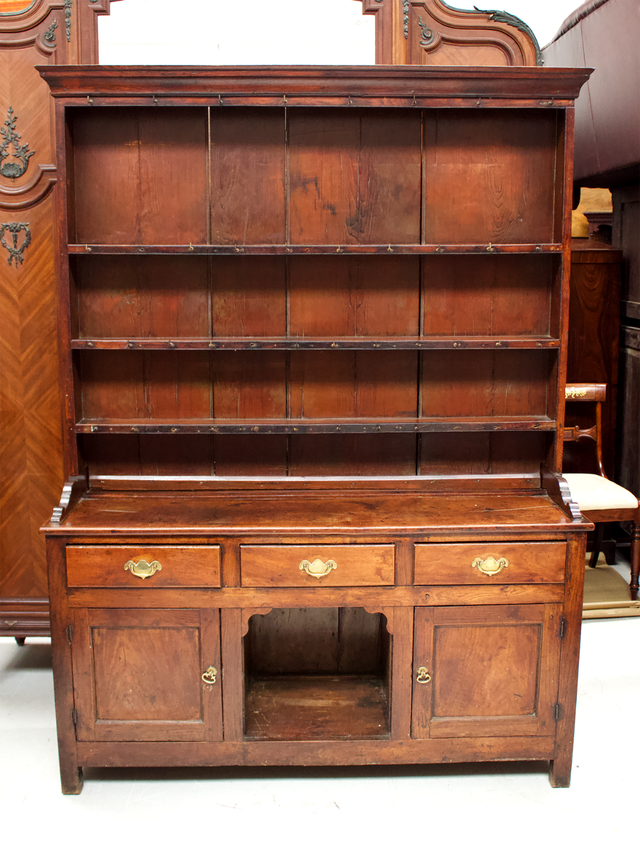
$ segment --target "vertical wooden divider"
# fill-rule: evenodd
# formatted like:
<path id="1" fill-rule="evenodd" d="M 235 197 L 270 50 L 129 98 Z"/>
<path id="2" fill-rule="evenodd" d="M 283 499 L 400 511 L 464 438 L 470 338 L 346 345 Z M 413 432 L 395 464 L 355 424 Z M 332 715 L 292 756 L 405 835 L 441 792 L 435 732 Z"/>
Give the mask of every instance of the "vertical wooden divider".
<path id="1" fill-rule="evenodd" d="M 78 762 L 74 716 L 73 674 L 72 655 L 73 631 L 72 615 L 67 606 L 63 594 L 66 588 L 64 545 L 57 541 L 50 541 L 47 545 L 47 561 L 48 565 L 51 605 L 51 627 L 55 704 L 62 791 L 66 794 L 78 794 L 82 791 L 83 777 Z"/>
<path id="2" fill-rule="evenodd" d="M 206 106 L 206 192 L 205 197 L 207 214 L 206 215 L 207 244 L 212 244 L 212 167 L 211 163 L 212 155 L 211 106 Z M 214 298 L 213 293 L 214 285 L 213 272 L 214 260 L 210 255 L 207 259 L 208 322 L 208 336 L 213 338 L 215 327 L 213 316 L 214 310 Z M 210 418 L 215 420 L 216 414 L 215 364 L 215 351 L 209 350 L 209 382 L 211 394 L 210 399 Z M 212 475 L 216 475 L 216 452 L 215 445 L 211 447 L 212 458 L 210 471 Z"/>
<path id="3" fill-rule="evenodd" d="M 564 169 L 564 182 L 556 182 L 556 193 L 563 202 L 559 208 L 563 216 L 561 220 L 562 235 L 560 239 L 563 243 L 562 264 L 561 303 L 559 317 L 561 342 L 558 359 L 558 383 L 555 391 L 557 399 L 556 413 L 557 429 L 556 434 L 554 471 L 562 473 L 565 408 L 565 389 L 567 378 L 569 311 L 570 305 L 571 251 L 571 212 L 573 188 L 573 172 L 574 160 L 573 156 L 575 125 L 575 110 L 572 106 L 566 109 L 564 128 L 557 145 L 556 160 L 560 153 Z"/>
<path id="4" fill-rule="evenodd" d="M 413 623 L 414 609 L 410 606 L 396 606 L 393 610 L 392 667 L 391 702 L 391 739 L 395 741 L 403 741 L 411 738 L 411 724 L 413 641 Z M 413 581 L 414 548 L 411 540 L 403 539 L 396 542 L 396 586 L 410 586 Z"/>
<path id="5" fill-rule="evenodd" d="M 555 753 L 550 769 L 550 781 L 554 787 L 568 786 L 570 782 L 576 712 L 578 668 L 581 632 L 584 580 L 583 571 L 585 566 L 586 534 L 577 534 L 568 537 L 565 589 L 563 635 L 561 649 L 555 748 Z"/>
<path id="6" fill-rule="evenodd" d="M 289 246 L 291 239 L 291 201 L 289 133 L 289 108 L 285 106 L 284 111 L 284 220 L 285 244 Z M 284 270 L 285 282 L 285 338 L 291 338 L 291 267 L 289 257 L 285 257 L 285 266 Z M 285 384 L 286 398 L 285 415 L 287 419 L 291 419 L 291 353 L 288 349 L 285 355 Z M 287 434 L 285 445 L 285 472 L 286 476 L 290 476 L 292 467 L 292 444 L 291 435 Z"/>
<path id="7" fill-rule="evenodd" d="M 243 721 L 244 687 L 242 631 L 242 608 L 226 608 L 221 611 L 221 636 L 222 640 L 221 657 L 223 676 L 222 692 L 223 710 L 223 730 L 225 742 L 242 742 L 244 732 Z"/>

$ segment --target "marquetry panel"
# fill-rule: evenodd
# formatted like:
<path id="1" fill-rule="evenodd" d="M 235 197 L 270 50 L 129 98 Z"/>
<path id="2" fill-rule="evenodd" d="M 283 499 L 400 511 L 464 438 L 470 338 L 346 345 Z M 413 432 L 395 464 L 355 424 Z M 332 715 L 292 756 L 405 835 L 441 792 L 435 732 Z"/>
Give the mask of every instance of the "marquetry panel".
<path id="1" fill-rule="evenodd" d="M 23 262 L 8 262 L 9 256 L 4 248 L 0 248 L 0 461 L 2 476 L 2 492 L 0 498 L 0 541 L 2 564 L 0 568 L 2 596 L 41 596 L 47 593 L 44 541 L 37 530 L 48 517 L 58 498 L 63 479 L 56 326 L 56 301 L 53 289 L 53 199 L 51 194 L 47 199 L 20 214 L 31 233 L 31 244 L 23 253 Z"/>

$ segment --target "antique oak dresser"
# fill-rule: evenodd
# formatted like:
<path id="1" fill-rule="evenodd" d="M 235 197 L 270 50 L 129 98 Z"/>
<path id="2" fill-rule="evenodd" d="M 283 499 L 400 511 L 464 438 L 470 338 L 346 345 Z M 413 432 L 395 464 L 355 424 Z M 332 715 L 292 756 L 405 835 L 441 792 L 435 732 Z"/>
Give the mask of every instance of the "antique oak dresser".
<path id="1" fill-rule="evenodd" d="M 77 794 L 85 766 L 313 765 L 548 760 L 554 786 L 570 780 L 586 529 L 560 478 L 567 329 L 573 102 L 589 72 L 568 69 L 416 67 L 159 68 L 42 67 L 55 102 L 61 188 L 58 196 L 61 350 L 66 442 L 73 474 L 46 530 L 62 791 Z"/>

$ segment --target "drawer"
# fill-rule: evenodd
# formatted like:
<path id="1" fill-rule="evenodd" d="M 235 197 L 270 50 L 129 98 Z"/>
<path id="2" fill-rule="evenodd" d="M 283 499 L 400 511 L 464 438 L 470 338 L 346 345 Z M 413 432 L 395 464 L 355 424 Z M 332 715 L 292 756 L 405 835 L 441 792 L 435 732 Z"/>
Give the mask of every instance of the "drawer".
<path id="1" fill-rule="evenodd" d="M 394 584 L 394 556 L 395 550 L 393 545 L 316 545 L 274 546 L 263 545 L 259 546 L 242 546 L 240 552 L 242 585 L 248 587 L 378 586 Z"/>
<path id="2" fill-rule="evenodd" d="M 566 543 L 465 543 L 461 544 L 416 544 L 415 549 L 414 582 L 419 585 L 480 584 L 560 583 L 564 582 Z"/>
<path id="3" fill-rule="evenodd" d="M 138 545 L 120 546 L 73 546 L 66 547 L 67 583 L 69 587 L 111 587 L 138 588 L 220 587 L 220 548 L 216 546 L 142 546 Z"/>

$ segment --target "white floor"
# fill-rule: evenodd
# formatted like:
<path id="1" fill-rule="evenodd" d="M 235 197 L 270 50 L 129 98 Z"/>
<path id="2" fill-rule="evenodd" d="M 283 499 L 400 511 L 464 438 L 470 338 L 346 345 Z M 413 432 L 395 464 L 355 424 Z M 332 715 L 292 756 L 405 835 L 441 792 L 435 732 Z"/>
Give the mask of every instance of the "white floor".
<path id="1" fill-rule="evenodd" d="M 86 770 L 84 792 L 78 797 L 62 797 L 58 777 L 50 643 L 32 638 L 20 649 L 12 639 L 0 639 L 0 854 L 7 857 L 49 851 L 57 845 L 69 855 L 136 857 L 173 857 L 194 846 L 213 856 L 249 857 L 268 856 L 334 859 L 368 856 L 396 857 L 412 848 L 437 857 L 530 857 L 570 855 L 588 857 L 626 849 L 628 855 L 638 855 L 638 721 L 640 717 L 640 617 L 584 621 L 572 784 L 569 789 L 551 789 L 544 764 L 342 769 Z"/>

